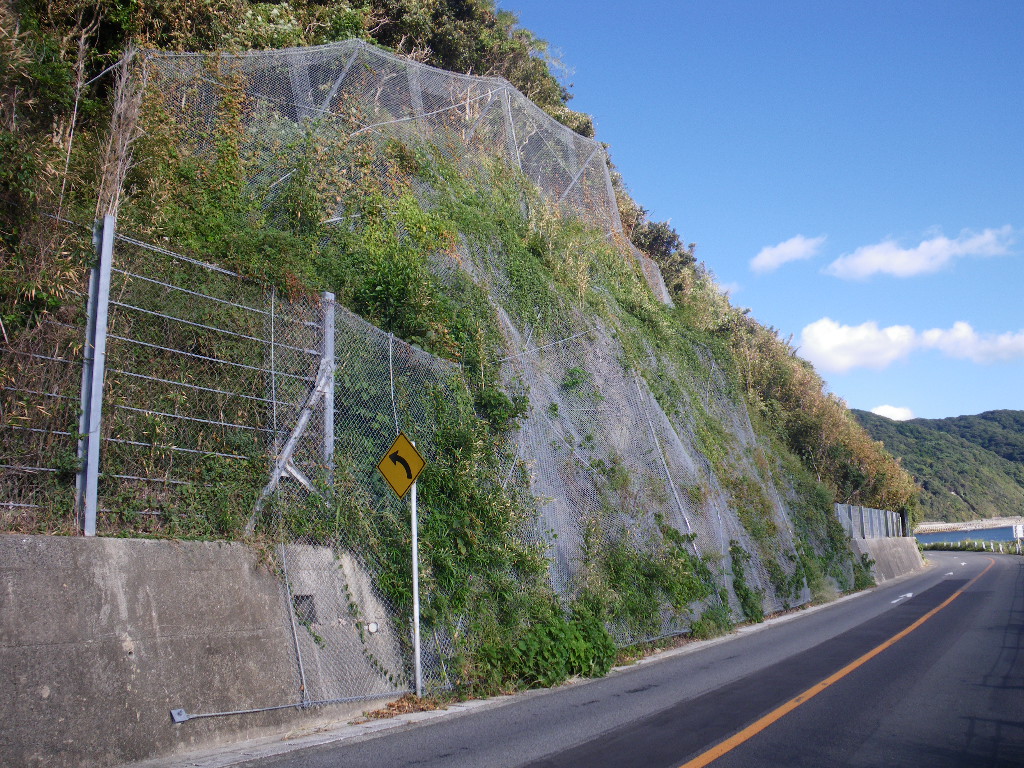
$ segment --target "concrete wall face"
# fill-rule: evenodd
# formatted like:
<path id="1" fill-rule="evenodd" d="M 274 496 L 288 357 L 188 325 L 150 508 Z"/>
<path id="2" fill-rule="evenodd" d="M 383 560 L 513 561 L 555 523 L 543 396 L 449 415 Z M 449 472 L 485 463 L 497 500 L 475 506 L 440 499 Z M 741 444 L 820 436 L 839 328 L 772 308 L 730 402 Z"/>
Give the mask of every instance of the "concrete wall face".
<path id="1" fill-rule="evenodd" d="M 873 573 L 877 582 L 881 583 L 917 570 L 923 568 L 924 564 L 915 539 L 901 537 L 896 538 L 852 539 L 852 548 L 857 555 L 866 555 L 874 561 Z"/>
<path id="2" fill-rule="evenodd" d="M 834 507 L 837 517 L 850 537 L 856 539 L 899 537 L 908 536 L 907 523 L 907 514 L 855 505 L 836 503 Z"/>
<path id="3" fill-rule="evenodd" d="M 300 682 L 282 583 L 246 546 L 236 544 L 2 535 L 0 545 L 0 766 L 80 766 L 112 765 L 270 733 L 315 720 L 343 717 L 366 708 L 368 703 L 303 711 L 291 708 L 264 713 L 172 723 L 169 710 L 182 707 L 192 714 L 294 704 L 301 700 Z"/>

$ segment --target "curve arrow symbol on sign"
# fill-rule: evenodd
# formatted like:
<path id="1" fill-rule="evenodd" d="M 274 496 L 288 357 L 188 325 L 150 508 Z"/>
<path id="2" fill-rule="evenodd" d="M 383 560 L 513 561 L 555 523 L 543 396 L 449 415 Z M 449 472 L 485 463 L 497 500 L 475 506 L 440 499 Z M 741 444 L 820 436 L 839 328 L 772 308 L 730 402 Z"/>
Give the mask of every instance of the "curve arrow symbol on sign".
<path id="1" fill-rule="evenodd" d="M 390 454 L 389 457 L 393 464 L 397 466 L 399 463 L 404 467 L 409 479 L 413 477 L 411 468 L 408 462 L 396 451 Z"/>

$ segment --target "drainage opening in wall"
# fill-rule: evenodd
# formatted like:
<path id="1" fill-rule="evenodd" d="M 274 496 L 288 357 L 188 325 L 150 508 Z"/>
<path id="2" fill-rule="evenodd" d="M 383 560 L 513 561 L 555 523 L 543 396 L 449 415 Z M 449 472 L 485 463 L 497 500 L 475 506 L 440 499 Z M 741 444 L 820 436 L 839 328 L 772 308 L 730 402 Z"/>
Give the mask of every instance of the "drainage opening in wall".
<path id="1" fill-rule="evenodd" d="M 309 594 L 297 594 L 292 597 L 294 611 L 299 621 L 304 624 L 319 624 L 314 598 L 314 596 Z"/>

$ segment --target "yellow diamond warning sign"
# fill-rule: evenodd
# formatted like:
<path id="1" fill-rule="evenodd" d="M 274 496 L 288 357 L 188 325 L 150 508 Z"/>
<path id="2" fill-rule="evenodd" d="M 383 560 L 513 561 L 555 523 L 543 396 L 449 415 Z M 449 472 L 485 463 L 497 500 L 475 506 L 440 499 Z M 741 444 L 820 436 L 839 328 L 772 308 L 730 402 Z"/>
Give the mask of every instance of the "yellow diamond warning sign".
<path id="1" fill-rule="evenodd" d="M 404 433 L 400 433 L 376 467 L 399 498 L 404 497 L 425 466 L 425 461 Z"/>

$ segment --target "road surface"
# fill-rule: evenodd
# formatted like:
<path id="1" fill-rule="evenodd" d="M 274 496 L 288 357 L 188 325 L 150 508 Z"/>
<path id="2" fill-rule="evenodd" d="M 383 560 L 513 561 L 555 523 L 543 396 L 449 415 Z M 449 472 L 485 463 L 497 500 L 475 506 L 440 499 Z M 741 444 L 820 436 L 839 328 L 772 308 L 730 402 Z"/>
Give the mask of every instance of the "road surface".
<path id="1" fill-rule="evenodd" d="M 786 766 L 910 766 L 945 767 L 1024 766 L 1024 557 L 932 552 L 932 567 L 914 577 L 782 622 L 733 635 L 720 642 L 627 669 L 604 678 L 517 698 L 512 703 L 409 727 L 375 738 L 310 749 L 248 763 L 253 768 L 509 767 L 553 768 L 562 766 L 672 768 Z"/>

